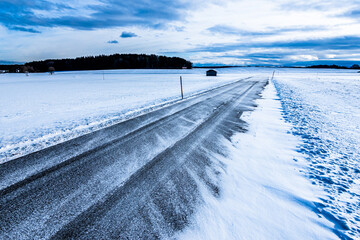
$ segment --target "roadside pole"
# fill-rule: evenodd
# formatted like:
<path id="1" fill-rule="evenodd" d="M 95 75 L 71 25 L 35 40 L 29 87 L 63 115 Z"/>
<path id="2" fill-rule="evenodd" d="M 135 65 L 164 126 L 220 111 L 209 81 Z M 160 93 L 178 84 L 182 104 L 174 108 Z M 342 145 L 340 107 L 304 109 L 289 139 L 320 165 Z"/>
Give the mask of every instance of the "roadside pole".
<path id="1" fill-rule="evenodd" d="M 182 80 L 182 76 L 180 76 L 180 82 L 181 92 L 181 96 L 183 100 L 183 91 Z"/>
<path id="2" fill-rule="evenodd" d="M 275 70 L 274 70 L 272 75 L 271 82 L 273 80 L 275 72 Z"/>

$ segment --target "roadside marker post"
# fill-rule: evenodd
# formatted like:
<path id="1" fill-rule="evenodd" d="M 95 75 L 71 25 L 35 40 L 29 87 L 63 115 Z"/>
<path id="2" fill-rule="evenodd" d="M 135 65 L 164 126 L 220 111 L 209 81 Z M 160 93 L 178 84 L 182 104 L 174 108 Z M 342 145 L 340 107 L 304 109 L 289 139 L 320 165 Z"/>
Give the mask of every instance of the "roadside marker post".
<path id="1" fill-rule="evenodd" d="M 275 71 L 274 69 L 271 80 L 273 80 L 275 72 Z"/>
<path id="2" fill-rule="evenodd" d="M 183 100 L 183 91 L 182 80 L 182 76 L 180 76 L 180 82 L 181 92 L 181 96 Z"/>

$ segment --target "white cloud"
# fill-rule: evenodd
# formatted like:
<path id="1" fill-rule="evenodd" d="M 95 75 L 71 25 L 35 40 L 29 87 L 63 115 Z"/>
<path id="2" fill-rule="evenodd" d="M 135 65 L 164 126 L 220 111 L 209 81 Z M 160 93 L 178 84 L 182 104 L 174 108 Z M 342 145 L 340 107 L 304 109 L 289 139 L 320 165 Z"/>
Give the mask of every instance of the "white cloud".
<path id="1" fill-rule="evenodd" d="M 223 44 L 249 45 L 256 43 L 288 42 L 313 39 L 322 39 L 357 35 L 360 24 L 354 18 L 344 17 L 345 13 L 357 6 L 358 2 L 345 0 L 340 3 L 336 1 L 321 1 L 313 0 L 302 3 L 286 0 L 267 1 L 263 0 L 246 0 L 241 1 L 229 0 L 216 3 L 200 1 L 195 3 L 196 7 L 191 9 L 183 9 L 184 19 L 170 19 L 166 26 L 155 29 L 151 27 L 138 25 L 89 30 L 76 30 L 63 27 L 49 28 L 45 27 L 39 28 L 40 34 L 7 30 L 0 26 L 0 43 L 2 47 L 0 52 L 4 60 L 27 61 L 49 58 L 75 57 L 85 55 L 110 54 L 115 52 L 124 53 L 167 53 L 174 55 L 185 56 L 196 63 L 213 63 L 236 64 L 252 62 L 261 57 L 249 59 L 249 55 L 253 53 L 263 53 L 266 59 L 268 49 L 251 47 L 217 53 L 197 52 L 193 49 Z M 283 61 L 309 61 L 317 60 L 319 55 L 329 59 L 337 59 L 339 48 L 335 55 L 331 49 L 318 52 L 312 49 L 303 49 L 284 54 L 285 49 L 279 48 L 279 56 L 283 56 Z M 86 8 L 90 4 L 103 4 L 102 1 L 77 1 L 71 3 L 72 8 L 59 12 L 53 9 L 48 11 L 37 9 L 37 14 L 56 17 L 62 14 L 77 13 L 83 16 L 89 15 L 95 8 Z M 208 31 L 215 26 L 227 26 L 234 29 L 234 34 Z M 123 31 L 137 33 L 135 34 L 142 37 L 120 40 L 119 36 Z M 342 55 L 350 56 L 350 52 L 344 48 Z M 119 44 L 108 44 L 107 41 L 117 40 Z M 358 54 L 353 48 L 352 54 Z M 235 33 L 237 28 L 240 34 Z"/>
<path id="2" fill-rule="evenodd" d="M 298 61 L 312 61 L 320 59 L 316 56 L 312 55 L 292 55 L 294 56 L 289 56 L 290 61 L 291 60 Z"/>

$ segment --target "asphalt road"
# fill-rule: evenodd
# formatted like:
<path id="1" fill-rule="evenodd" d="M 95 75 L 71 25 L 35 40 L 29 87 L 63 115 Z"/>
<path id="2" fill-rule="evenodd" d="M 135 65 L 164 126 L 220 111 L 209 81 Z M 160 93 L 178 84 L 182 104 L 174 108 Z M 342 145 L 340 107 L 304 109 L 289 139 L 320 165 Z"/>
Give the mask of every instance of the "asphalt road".
<path id="1" fill-rule="evenodd" d="M 197 96 L 123 122 L 8 162 L 0 165 L 0 239 L 153 239 L 170 237 L 190 224 L 191 217 L 203 200 L 199 190 L 204 188 L 216 197 L 221 196 L 221 174 L 226 167 L 223 163 L 212 156 L 217 155 L 227 156 L 226 149 L 222 144 L 222 140 L 230 138 L 233 133 L 245 131 L 246 123 L 240 120 L 241 113 L 252 109 L 267 80 L 253 77 L 212 90 Z"/>

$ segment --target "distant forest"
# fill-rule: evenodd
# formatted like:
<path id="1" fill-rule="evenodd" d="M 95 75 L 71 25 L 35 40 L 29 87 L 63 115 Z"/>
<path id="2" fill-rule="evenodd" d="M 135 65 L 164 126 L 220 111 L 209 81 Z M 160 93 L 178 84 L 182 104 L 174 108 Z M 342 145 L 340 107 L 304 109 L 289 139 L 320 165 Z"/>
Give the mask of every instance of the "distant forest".
<path id="1" fill-rule="evenodd" d="M 171 69 L 192 68 L 192 63 L 184 59 L 177 57 L 170 57 L 154 55 L 138 54 L 115 54 L 111 55 L 102 55 L 96 56 L 80 57 L 73 59 L 52 59 L 41 61 L 35 61 L 27 63 L 23 65 L 0 65 L 0 70 L 9 70 L 9 72 L 43 72 L 64 71 L 87 70 L 116 69 Z"/>
<path id="2" fill-rule="evenodd" d="M 358 64 L 354 64 L 350 67 L 341 66 L 333 64 L 334 65 L 314 65 L 306 67 L 308 68 L 323 68 L 338 69 L 360 69 L 360 66 Z"/>

